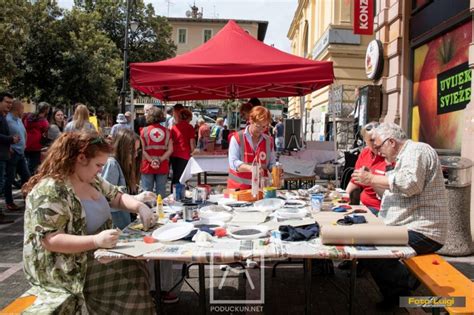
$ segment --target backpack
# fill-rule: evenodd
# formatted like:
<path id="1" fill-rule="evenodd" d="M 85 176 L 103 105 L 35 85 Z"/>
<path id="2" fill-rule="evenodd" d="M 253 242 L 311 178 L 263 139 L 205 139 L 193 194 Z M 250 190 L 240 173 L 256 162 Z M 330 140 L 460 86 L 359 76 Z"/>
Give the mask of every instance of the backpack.
<path id="1" fill-rule="evenodd" d="M 210 136 L 212 138 L 216 138 L 216 140 L 219 136 L 220 130 L 221 128 L 216 125 L 214 127 L 213 125 Z"/>

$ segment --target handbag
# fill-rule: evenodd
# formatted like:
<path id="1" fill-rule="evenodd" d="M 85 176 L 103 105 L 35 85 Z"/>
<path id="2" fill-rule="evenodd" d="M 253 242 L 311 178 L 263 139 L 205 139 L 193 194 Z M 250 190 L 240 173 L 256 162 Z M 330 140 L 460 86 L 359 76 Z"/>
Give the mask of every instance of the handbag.
<path id="1" fill-rule="evenodd" d="M 47 132 L 43 133 L 40 139 L 40 143 L 43 147 L 48 146 L 51 144 L 51 140 L 48 137 Z"/>

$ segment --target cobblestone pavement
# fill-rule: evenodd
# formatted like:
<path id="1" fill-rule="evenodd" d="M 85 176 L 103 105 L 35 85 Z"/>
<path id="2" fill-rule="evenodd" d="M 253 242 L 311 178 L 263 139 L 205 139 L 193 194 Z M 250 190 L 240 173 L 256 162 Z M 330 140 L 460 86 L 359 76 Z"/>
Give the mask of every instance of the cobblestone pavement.
<path id="1" fill-rule="evenodd" d="M 274 279 L 271 274 L 271 263 L 266 263 L 264 270 L 264 294 L 265 302 L 262 307 L 255 307 L 247 310 L 246 314 L 304 314 L 304 303 L 303 270 L 301 265 L 284 265 L 278 268 L 277 275 Z M 5 212 L 16 221 L 12 224 L 0 226 L 0 310 L 18 297 L 29 288 L 22 270 L 23 212 Z M 312 290 L 313 314 L 347 314 L 349 279 L 347 272 L 335 269 L 335 274 L 328 276 L 314 276 Z M 366 275 L 357 280 L 356 307 L 356 314 L 380 314 L 374 307 L 375 302 L 381 298 L 371 277 Z M 177 304 L 165 305 L 164 310 L 165 314 L 196 314 L 198 310 L 198 297 L 187 284 L 183 284 L 177 291 L 180 300 Z M 224 299 L 247 299 L 252 297 L 254 291 L 249 287 L 249 282 L 244 280 L 242 276 L 235 275 L 228 277 L 218 296 Z M 474 279 L 474 256 L 454 258 L 445 258 L 471 279 Z M 243 314 L 242 309 L 234 308 L 217 307 L 209 304 L 207 313 L 218 314 Z M 191 268 L 189 282 L 198 292 L 197 268 Z M 210 285 L 210 270 L 206 269 L 206 293 L 208 298 L 211 290 L 217 288 L 218 284 Z M 16 204 L 24 206 L 19 191 L 15 191 Z M 399 309 L 385 314 L 408 314 L 407 310 Z M 415 295 L 430 295 L 422 286 Z M 410 314 L 425 314 L 423 310 L 410 310 Z M 249 271 L 252 278 L 257 274 L 258 269 L 253 269 Z M 215 268 L 215 273 L 219 279 L 223 272 Z M 3 201 L 0 206 L 5 207 Z"/>

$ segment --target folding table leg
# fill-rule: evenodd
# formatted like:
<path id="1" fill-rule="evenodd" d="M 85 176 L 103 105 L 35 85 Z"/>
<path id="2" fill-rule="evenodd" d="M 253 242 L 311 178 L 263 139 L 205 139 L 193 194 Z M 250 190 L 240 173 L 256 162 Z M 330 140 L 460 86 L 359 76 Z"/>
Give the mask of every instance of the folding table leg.
<path id="1" fill-rule="evenodd" d="M 350 286 L 349 305 L 349 314 L 354 314 L 354 310 L 356 286 L 357 268 L 357 259 L 353 259 L 351 262 L 351 267 L 350 282 Z"/>
<path id="2" fill-rule="evenodd" d="M 160 261 L 158 260 L 153 260 L 154 264 L 155 290 L 155 296 L 156 310 L 158 314 L 163 314 L 163 306 L 161 288 L 161 277 L 160 272 L 161 274 L 160 265 Z"/>
<path id="3" fill-rule="evenodd" d="M 312 265 L 312 259 L 308 258 L 304 258 L 304 277 L 305 299 L 305 313 L 306 315 L 310 315 L 312 311 L 311 297 Z"/>
<path id="4" fill-rule="evenodd" d="M 200 313 L 203 315 L 207 314 L 206 313 L 206 300 L 205 273 L 205 267 L 203 263 L 199 264 L 199 301 Z"/>

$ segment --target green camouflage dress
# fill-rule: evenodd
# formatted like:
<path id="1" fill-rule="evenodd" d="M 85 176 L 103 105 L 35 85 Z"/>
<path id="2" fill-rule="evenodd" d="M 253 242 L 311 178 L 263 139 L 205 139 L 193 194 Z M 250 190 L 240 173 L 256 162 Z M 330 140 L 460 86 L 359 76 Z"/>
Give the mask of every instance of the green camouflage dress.
<path id="1" fill-rule="evenodd" d="M 49 178 L 40 181 L 26 197 L 25 226 L 23 260 L 26 277 L 32 286 L 26 295 L 33 295 L 37 296 L 36 302 L 23 313 L 26 314 L 126 314 L 154 314 L 154 305 L 148 290 L 148 274 L 144 263 L 137 261 L 117 261 L 107 264 L 99 264 L 93 257 L 93 251 L 74 254 L 66 254 L 51 252 L 45 249 L 40 242 L 48 233 L 61 232 L 74 235 L 86 235 L 86 223 L 84 210 L 70 183 L 57 181 Z M 110 184 L 98 176 L 93 185 L 109 202 L 114 199 L 119 191 L 117 187 Z M 110 218 L 98 231 L 112 228 L 112 222 Z"/>

